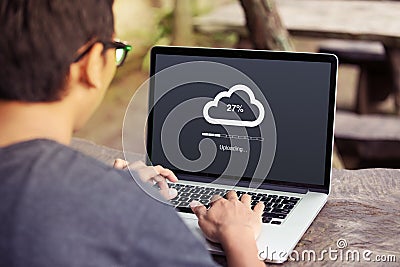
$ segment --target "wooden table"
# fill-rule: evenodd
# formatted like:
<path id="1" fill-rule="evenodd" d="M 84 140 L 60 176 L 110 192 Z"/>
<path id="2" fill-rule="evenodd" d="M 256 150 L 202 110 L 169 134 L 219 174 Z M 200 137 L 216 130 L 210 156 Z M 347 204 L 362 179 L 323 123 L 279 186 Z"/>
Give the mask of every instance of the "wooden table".
<path id="1" fill-rule="evenodd" d="M 277 6 L 284 24 L 291 34 L 299 36 L 374 41 L 380 42 L 384 45 L 391 66 L 394 82 L 396 109 L 400 111 L 400 2 L 374 1 L 340 1 L 330 0 L 326 1 L 312 0 L 305 1 L 293 0 L 276 0 Z M 236 32 L 243 36 L 248 34 L 245 25 L 245 18 L 243 10 L 237 0 L 236 2 L 222 7 L 206 15 L 194 19 L 194 28 L 199 31 L 208 33 L 225 31 L 230 32 Z"/>
<path id="2" fill-rule="evenodd" d="M 318 254 L 324 249 L 338 249 L 336 242 L 340 239 L 345 239 L 348 246 L 342 249 L 343 253 L 356 250 L 362 253 L 366 250 L 372 251 L 370 258 L 374 260 L 377 255 L 394 255 L 397 263 L 379 263 L 375 262 L 373 266 L 398 266 L 400 261 L 400 170 L 378 169 L 356 171 L 340 170 L 334 170 L 332 180 L 332 191 L 327 203 L 303 237 L 295 249 L 301 254 L 306 250 L 313 250 Z M 107 164 L 111 164 L 115 158 L 123 156 L 122 152 L 82 140 L 75 139 L 72 144 L 74 148 Z M 355 266 L 365 266 L 367 261 L 353 262 L 330 260 L 327 255 L 322 262 L 318 262 L 319 265 L 338 266 L 348 265 Z M 284 266 L 293 266 L 311 264 L 302 260 L 301 262 L 286 262 Z M 216 260 L 224 265 L 226 260 L 222 257 L 215 257 Z"/>

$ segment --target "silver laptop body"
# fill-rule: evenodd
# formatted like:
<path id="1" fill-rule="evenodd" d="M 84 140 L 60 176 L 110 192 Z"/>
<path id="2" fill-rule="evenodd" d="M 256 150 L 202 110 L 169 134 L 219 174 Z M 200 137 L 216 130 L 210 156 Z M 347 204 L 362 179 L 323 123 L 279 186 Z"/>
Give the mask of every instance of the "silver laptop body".
<path id="1" fill-rule="evenodd" d="M 326 203 L 330 192 L 335 108 L 336 98 L 337 58 L 333 55 L 324 54 L 222 49 L 174 47 L 153 47 L 151 54 L 151 73 L 152 77 L 163 71 L 165 75 L 156 78 L 150 89 L 150 105 L 153 109 L 148 120 L 147 146 L 149 161 L 153 164 L 160 164 L 174 170 L 180 180 L 177 189 L 185 191 L 184 197 L 178 195 L 174 203 L 178 206 L 193 195 L 198 196 L 202 192 L 225 192 L 233 189 L 239 192 L 252 194 L 257 201 L 264 200 L 272 205 L 265 214 L 275 214 L 275 218 L 266 217 L 261 233 L 257 240 L 260 259 L 270 262 L 279 263 L 286 261 L 298 242 Z M 209 102 L 202 97 L 215 98 L 220 93 L 241 84 L 259 86 L 268 104 L 263 112 L 270 113 L 274 120 L 276 139 L 274 154 L 262 180 L 245 177 L 247 169 L 235 175 L 234 170 L 225 175 L 222 171 L 218 173 L 218 164 L 219 156 L 223 157 L 237 153 L 239 157 L 247 152 L 250 166 L 256 157 L 251 150 L 239 153 L 241 138 L 250 143 L 248 150 L 273 138 L 267 134 L 261 138 L 253 125 L 247 124 L 234 125 L 233 120 L 224 120 L 226 132 L 222 131 L 221 125 L 203 118 L 204 110 L 198 110 Z M 163 138 L 158 137 L 164 134 L 173 141 L 166 139 L 170 146 L 176 138 L 181 146 L 191 146 L 192 138 L 196 144 L 204 139 L 215 142 L 217 151 L 214 161 L 204 171 L 196 169 L 190 170 L 190 164 L 180 168 L 170 162 L 169 158 L 161 155 L 166 152 L 159 150 Z M 188 122 L 189 131 L 182 127 L 182 139 L 177 138 L 174 129 L 169 130 L 165 124 L 170 120 L 179 122 L 180 116 L 175 114 L 172 119 L 163 115 L 176 108 L 179 115 L 179 104 L 197 98 L 200 103 L 198 109 L 195 102 L 189 103 L 192 108 L 187 113 L 194 112 L 195 118 Z M 253 84 L 240 81 L 233 81 L 221 89 L 208 87 L 203 82 L 209 76 L 213 83 L 219 83 L 214 80 L 224 75 L 225 67 L 227 72 L 239 70 L 252 79 Z M 196 216 L 189 212 L 178 212 L 182 219 L 199 238 L 205 240 L 198 226 Z M 177 85 L 178 91 L 175 96 L 173 91 L 158 93 L 168 87 L 175 87 L 169 82 L 176 82 L 177 77 L 191 79 L 196 83 L 197 75 L 202 83 L 191 89 L 181 89 L 189 83 L 185 81 Z M 240 117 L 251 107 L 237 105 L 232 115 Z M 211 253 L 223 254 L 221 247 L 217 244 L 206 242 Z M 244 135 L 237 134 L 230 135 L 229 130 L 235 132 L 239 127 L 246 128 L 250 134 Z M 222 105 L 231 116 L 233 99 L 231 104 L 228 100 Z M 175 69 L 169 75 L 168 70 L 175 67 L 183 76 L 175 76 Z M 180 64 L 202 62 L 199 66 L 188 64 L 179 70 Z M 193 96 L 188 95 L 178 101 L 187 92 L 193 92 Z M 283 211 L 284 217 L 271 211 Z M 254 116 L 260 116 L 261 111 L 257 110 Z M 200 156 L 193 152 L 193 160 Z M 236 142 L 240 145 L 225 146 Z M 214 71 L 212 63 L 218 63 Z M 263 114 L 265 122 L 269 117 Z M 191 154 L 190 150 L 181 153 Z M 261 96 L 254 93 L 256 99 Z M 234 74 L 232 79 L 239 79 Z M 265 162 L 258 162 L 259 167 Z M 233 181 L 232 176 L 239 176 Z M 193 73 L 197 67 L 200 71 Z M 270 123 L 266 131 L 272 127 Z M 158 108 L 155 102 L 160 103 Z"/>

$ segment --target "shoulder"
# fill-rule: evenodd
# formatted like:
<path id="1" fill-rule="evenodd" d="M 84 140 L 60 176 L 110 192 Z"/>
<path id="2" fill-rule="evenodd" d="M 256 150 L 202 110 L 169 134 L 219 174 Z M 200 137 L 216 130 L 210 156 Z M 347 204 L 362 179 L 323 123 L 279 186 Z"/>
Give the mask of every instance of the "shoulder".
<path id="1" fill-rule="evenodd" d="M 187 264 L 193 261 L 205 265 L 211 265 L 210 257 L 199 241 L 195 238 L 170 206 L 157 200 L 146 192 L 158 193 L 150 187 L 133 179 L 129 173 L 117 170 L 70 148 L 53 142 L 41 141 L 31 145 L 24 145 L 9 151 L 15 154 L 13 158 L 21 154 L 17 150 L 24 151 L 24 160 L 28 161 L 21 168 L 26 176 L 13 186 L 18 195 L 18 206 L 14 207 L 14 242 L 19 251 L 24 251 L 21 259 L 30 259 L 35 254 L 39 263 L 52 262 L 56 265 L 84 265 L 85 263 L 97 266 L 104 266 L 106 262 L 114 265 L 118 262 L 131 265 L 136 261 L 138 266 L 151 262 L 156 265 L 163 261 L 174 266 L 188 266 L 177 263 L 177 259 Z M 78 255 L 72 259 L 69 255 Z"/>

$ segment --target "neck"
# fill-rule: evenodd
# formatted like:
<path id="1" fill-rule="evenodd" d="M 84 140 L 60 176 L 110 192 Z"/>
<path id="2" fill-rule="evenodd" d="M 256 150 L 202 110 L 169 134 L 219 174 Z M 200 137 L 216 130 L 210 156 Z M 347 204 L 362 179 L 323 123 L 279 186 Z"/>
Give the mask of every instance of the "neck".
<path id="1" fill-rule="evenodd" d="M 71 139 L 73 131 L 73 116 L 67 112 L 62 102 L 46 103 L 26 103 L 6 101 L 0 101 L 0 123 L 1 127 L 0 134 L 0 147 L 2 147 L 24 141 L 43 138 L 53 140 L 68 145 Z"/>

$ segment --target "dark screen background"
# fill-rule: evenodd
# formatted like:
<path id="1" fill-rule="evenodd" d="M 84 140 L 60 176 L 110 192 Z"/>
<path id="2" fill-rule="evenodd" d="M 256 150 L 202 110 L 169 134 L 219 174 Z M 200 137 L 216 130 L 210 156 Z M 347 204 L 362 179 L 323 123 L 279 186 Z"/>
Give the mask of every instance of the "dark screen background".
<path id="1" fill-rule="evenodd" d="M 320 185 L 324 185 L 327 131 L 331 67 L 329 63 L 236 58 L 226 58 L 168 55 L 157 55 L 155 69 L 156 73 L 168 67 L 181 63 L 193 61 L 211 61 L 226 64 L 235 68 L 244 73 L 255 82 L 262 91 L 272 111 L 275 120 L 277 136 L 276 153 L 270 172 L 264 177 L 255 178 L 279 181 Z M 154 108 L 151 160 L 153 164 L 160 164 L 173 170 L 177 169 L 168 162 L 161 148 L 161 128 L 167 114 L 177 105 L 188 99 L 205 96 L 213 97 L 221 91 L 226 89 L 199 83 L 194 83 L 181 86 L 167 93 L 157 104 Z M 201 133 L 205 128 L 212 132 L 225 132 L 221 125 L 211 125 L 202 118 L 198 118 L 185 125 L 179 138 L 182 153 L 190 159 L 194 159 L 199 156 L 197 145 L 202 138 Z M 212 175 L 222 173 L 229 159 L 229 154 L 218 151 L 217 157 L 213 164 L 203 171 Z M 256 142 L 251 142 L 248 165 L 244 177 L 251 177 L 258 159 L 260 149 Z M 259 129 L 255 128 L 246 128 L 250 135 L 259 135 Z M 229 139 L 220 139 L 218 144 L 230 145 Z M 163 90 L 162 84 L 155 84 L 155 92 Z"/>

